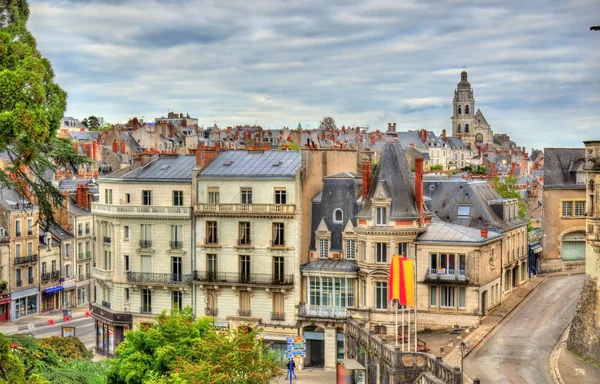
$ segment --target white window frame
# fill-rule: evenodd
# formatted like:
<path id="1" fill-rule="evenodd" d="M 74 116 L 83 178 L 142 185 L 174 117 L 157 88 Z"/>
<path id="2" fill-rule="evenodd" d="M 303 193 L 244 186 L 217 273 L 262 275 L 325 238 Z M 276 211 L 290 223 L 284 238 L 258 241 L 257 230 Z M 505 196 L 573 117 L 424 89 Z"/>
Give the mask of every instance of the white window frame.
<path id="1" fill-rule="evenodd" d="M 338 208 L 334 210 L 333 215 L 333 223 L 343 223 L 343 211 L 340 209 Z M 338 221 L 336 217 L 338 212 L 341 214 L 341 219 L 339 220 Z"/>
<path id="2" fill-rule="evenodd" d="M 351 260 L 355 260 L 356 258 L 356 241 L 353 239 L 346 239 L 346 258 Z"/>
<path id="3" fill-rule="evenodd" d="M 387 216 L 386 207 L 376 207 L 376 226 L 385 226 L 387 223 Z"/>
<path id="4" fill-rule="evenodd" d="M 387 262 L 387 243 L 380 242 L 376 242 L 378 243 L 375 243 L 376 263 L 379 264 L 386 264 Z M 383 250 L 383 254 L 381 253 Z M 382 248 L 384 249 L 379 249 Z"/>
<path id="5" fill-rule="evenodd" d="M 329 240 L 327 239 L 319 239 L 319 258 L 328 258 L 329 248 Z"/>

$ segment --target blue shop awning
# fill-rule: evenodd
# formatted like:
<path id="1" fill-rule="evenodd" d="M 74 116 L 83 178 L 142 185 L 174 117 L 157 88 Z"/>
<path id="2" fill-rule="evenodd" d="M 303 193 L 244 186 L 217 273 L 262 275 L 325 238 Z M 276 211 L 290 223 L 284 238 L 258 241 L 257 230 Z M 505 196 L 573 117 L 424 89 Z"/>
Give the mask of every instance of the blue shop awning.
<path id="1" fill-rule="evenodd" d="M 50 294 L 64 290 L 63 286 L 61 285 L 57 285 L 59 286 L 55 286 L 47 288 L 43 290 L 43 293 L 48 294 Z"/>

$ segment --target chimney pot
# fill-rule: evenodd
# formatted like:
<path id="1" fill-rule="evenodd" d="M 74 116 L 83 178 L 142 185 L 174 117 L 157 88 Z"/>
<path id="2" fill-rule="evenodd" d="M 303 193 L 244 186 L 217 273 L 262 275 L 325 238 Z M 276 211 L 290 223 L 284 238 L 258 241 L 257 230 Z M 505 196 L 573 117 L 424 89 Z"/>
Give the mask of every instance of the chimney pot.
<path id="1" fill-rule="evenodd" d="M 481 228 L 481 237 L 486 238 L 488 237 L 488 229 L 484 228 Z"/>

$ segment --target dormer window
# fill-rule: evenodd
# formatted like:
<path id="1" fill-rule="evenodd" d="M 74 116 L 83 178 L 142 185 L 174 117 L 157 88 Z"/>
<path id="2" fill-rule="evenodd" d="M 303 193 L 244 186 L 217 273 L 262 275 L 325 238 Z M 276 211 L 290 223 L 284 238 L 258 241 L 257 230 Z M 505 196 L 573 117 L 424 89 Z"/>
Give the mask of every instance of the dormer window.
<path id="1" fill-rule="evenodd" d="M 583 171 L 578 171 L 576 174 L 576 183 L 579 184 L 586 184 L 587 178 L 586 173 Z"/>
<path id="2" fill-rule="evenodd" d="M 320 239 L 319 242 L 319 257 L 322 258 L 326 258 L 328 257 L 329 245 L 329 241 L 326 239 Z"/>
<path id="3" fill-rule="evenodd" d="M 384 207 L 376 207 L 376 225 L 379 226 L 385 226 L 387 221 L 386 218 L 386 208 Z"/>
<path id="4" fill-rule="evenodd" d="M 458 214 L 457 214 L 459 218 L 469 217 L 470 211 L 470 206 L 468 205 L 459 205 L 458 208 Z"/>
<path id="5" fill-rule="evenodd" d="M 52 239 L 51 235 L 47 235 L 46 238 L 46 242 L 48 249 L 52 249 Z"/>
<path id="6" fill-rule="evenodd" d="M 338 208 L 334 210 L 333 221 L 335 223 L 342 223 L 343 221 L 343 214 L 342 210 Z"/>

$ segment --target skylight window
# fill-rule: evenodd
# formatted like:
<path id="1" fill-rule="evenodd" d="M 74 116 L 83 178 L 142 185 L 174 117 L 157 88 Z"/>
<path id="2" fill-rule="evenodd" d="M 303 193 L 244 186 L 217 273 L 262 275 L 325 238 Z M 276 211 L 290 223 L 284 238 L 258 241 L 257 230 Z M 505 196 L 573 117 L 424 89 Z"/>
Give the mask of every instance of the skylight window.
<path id="1" fill-rule="evenodd" d="M 458 208 L 458 217 L 468 217 L 470 212 L 470 206 L 468 205 L 459 205 Z"/>
<path id="2" fill-rule="evenodd" d="M 283 162 L 279 161 L 274 163 L 271 165 L 274 167 L 279 167 L 282 163 Z"/>
<path id="3" fill-rule="evenodd" d="M 233 164 L 233 161 L 229 160 L 227 161 L 222 165 L 227 166 L 231 166 L 229 165 Z"/>

